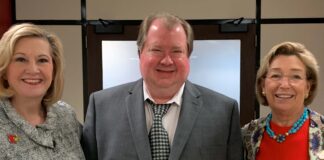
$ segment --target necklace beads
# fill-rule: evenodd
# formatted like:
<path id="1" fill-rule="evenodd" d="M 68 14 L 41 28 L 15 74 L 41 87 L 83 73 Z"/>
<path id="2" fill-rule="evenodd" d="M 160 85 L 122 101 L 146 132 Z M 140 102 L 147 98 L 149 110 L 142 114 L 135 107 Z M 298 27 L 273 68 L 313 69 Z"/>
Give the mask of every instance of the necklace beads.
<path id="1" fill-rule="evenodd" d="M 288 136 L 297 132 L 302 126 L 307 119 L 308 117 L 308 112 L 309 112 L 307 108 L 305 107 L 302 115 L 293 125 L 289 131 L 283 134 L 280 134 L 276 135 L 272 130 L 270 127 L 270 122 L 272 118 L 272 114 L 271 113 L 267 116 L 266 121 L 266 126 L 265 126 L 267 134 L 273 139 L 277 141 L 279 143 L 281 143 L 285 141 L 287 136 Z"/>

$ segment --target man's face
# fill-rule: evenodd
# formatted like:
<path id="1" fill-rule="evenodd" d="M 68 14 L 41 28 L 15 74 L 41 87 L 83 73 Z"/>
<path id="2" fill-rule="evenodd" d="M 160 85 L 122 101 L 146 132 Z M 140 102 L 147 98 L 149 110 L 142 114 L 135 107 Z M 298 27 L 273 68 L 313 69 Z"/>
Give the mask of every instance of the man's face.
<path id="1" fill-rule="evenodd" d="M 160 19 L 155 19 L 152 23 L 148 31 L 147 37 L 140 54 L 140 68 L 142 76 L 150 92 L 153 90 L 156 91 L 168 89 L 171 93 L 173 93 L 179 90 L 179 89 L 186 80 L 188 76 L 190 68 L 189 62 L 187 42 L 187 38 L 185 32 L 183 28 L 180 24 L 176 25 L 170 29 L 165 26 L 164 22 Z"/>

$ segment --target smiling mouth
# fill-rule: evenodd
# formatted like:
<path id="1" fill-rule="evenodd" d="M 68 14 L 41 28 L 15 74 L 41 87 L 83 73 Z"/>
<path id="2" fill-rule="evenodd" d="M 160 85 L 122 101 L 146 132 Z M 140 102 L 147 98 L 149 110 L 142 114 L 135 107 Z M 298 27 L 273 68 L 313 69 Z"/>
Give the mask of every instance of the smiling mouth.
<path id="1" fill-rule="evenodd" d="M 275 94 L 276 99 L 277 98 L 284 99 L 289 99 L 294 97 L 294 95 L 288 94 Z"/>
<path id="2" fill-rule="evenodd" d="M 171 73 L 175 71 L 173 70 L 167 70 L 163 69 L 165 70 L 158 69 L 155 71 L 167 73 Z"/>
<path id="3" fill-rule="evenodd" d="M 41 83 L 43 81 L 40 79 L 23 79 L 23 83 L 24 82 L 31 85 L 36 85 Z"/>

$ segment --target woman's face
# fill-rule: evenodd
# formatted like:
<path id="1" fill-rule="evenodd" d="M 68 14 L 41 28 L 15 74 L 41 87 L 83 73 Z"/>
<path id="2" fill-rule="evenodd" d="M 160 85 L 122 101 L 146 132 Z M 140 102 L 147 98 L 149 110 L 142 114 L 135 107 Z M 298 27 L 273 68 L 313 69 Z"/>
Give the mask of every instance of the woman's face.
<path id="1" fill-rule="evenodd" d="M 10 87 L 14 90 L 14 94 L 13 99 L 18 98 L 35 98 L 42 99 L 46 93 L 52 82 L 53 74 L 53 63 L 51 53 L 51 49 L 49 43 L 45 40 L 41 38 L 27 37 L 19 40 L 16 44 L 14 50 L 14 54 L 7 69 L 6 76 Z"/>
<path id="2" fill-rule="evenodd" d="M 265 95 L 268 102 L 270 108 L 275 111 L 294 111 L 301 110 L 304 106 L 304 99 L 308 96 L 310 88 L 310 82 L 307 81 L 306 72 L 306 68 L 302 61 L 296 56 L 292 56 L 280 55 L 275 57 L 269 67 L 266 77 L 263 82 L 262 86 L 262 90 Z"/>

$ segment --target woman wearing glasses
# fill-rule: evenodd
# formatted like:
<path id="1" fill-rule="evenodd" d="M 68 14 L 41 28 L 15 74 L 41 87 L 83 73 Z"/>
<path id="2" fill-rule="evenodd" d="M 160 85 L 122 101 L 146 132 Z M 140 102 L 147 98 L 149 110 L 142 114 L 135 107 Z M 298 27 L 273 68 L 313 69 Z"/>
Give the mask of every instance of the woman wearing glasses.
<path id="1" fill-rule="evenodd" d="M 256 81 L 256 92 L 259 103 L 270 107 L 271 113 L 264 117 L 254 120 L 247 124 L 242 129 L 242 133 L 245 153 L 244 155 L 245 159 L 260 159 L 264 160 L 266 159 L 295 160 L 320 159 L 324 158 L 323 144 L 324 140 L 324 120 L 323 116 L 310 109 L 309 106 L 315 97 L 318 85 L 319 67 L 313 54 L 305 48 L 302 44 L 291 42 L 285 42 L 273 47 L 270 51 L 264 58 L 258 71 Z"/>

